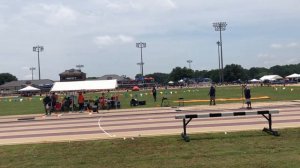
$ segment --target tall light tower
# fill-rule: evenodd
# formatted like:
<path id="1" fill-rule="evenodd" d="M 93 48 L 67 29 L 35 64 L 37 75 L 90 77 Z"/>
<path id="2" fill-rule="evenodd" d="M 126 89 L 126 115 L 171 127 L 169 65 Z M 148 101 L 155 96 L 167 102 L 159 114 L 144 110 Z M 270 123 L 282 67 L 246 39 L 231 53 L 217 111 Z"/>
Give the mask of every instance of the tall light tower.
<path id="1" fill-rule="evenodd" d="M 187 62 L 189 65 L 189 69 L 191 69 L 191 63 L 194 61 L 190 60 L 187 60 Z"/>
<path id="2" fill-rule="evenodd" d="M 33 79 L 33 71 L 37 69 L 34 67 L 30 67 L 29 70 L 31 71 L 32 75 L 32 81 Z"/>
<path id="3" fill-rule="evenodd" d="M 80 69 L 84 67 L 85 66 L 80 64 L 75 66 L 80 70 L 82 70 Z"/>
<path id="4" fill-rule="evenodd" d="M 142 67 L 140 62 L 138 62 L 137 65 L 140 66 L 140 75 L 142 71 Z"/>
<path id="5" fill-rule="evenodd" d="M 219 43 L 220 41 L 220 45 L 221 51 L 220 49 L 221 53 L 221 69 L 222 83 L 224 82 L 224 75 L 223 62 L 223 58 L 222 43 L 222 37 L 221 32 L 226 30 L 227 23 L 225 22 L 217 22 L 213 23 L 213 25 L 214 29 L 215 27 L 215 31 L 219 31 L 220 33 L 220 39 Z"/>
<path id="6" fill-rule="evenodd" d="M 139 48 L 141 48 L 141 60 L 140 64 L 141 68 L 141 72 L 142 78 L 144 76 L 143 69 L 144 61 L 143 63 L 142 50 L 144 48 L 146 48 L 146 43 L 140 42 L 141 43 L 136 43 L 136 47 Z"/>
<path id="7" fill-rule="evenodd" d="M 44 49 L 44 47 L 42 46 L 36 45 L 38 46 L 34 46 L 33 49 L 33 51 L 38 53 L 38 65 L 39 77 L 39 81 L 41 79 L 40 68 L 40 62 L 39 53 L 43 51 Z"/>
<path id="8" fill-rule="evenodd" d="M 222 83 L 222 76 L 221 78 L 222 74 L 221 76 L 222 72 L 221 74 L 221 69 L 220 65 L 221 67 L 220 62 L 220 44 L 221 46 L 220 41 L 219 42 L 218 40 L 216 44 L 218 45 L 218 56 L 219 70 L 219 83 Z"/>

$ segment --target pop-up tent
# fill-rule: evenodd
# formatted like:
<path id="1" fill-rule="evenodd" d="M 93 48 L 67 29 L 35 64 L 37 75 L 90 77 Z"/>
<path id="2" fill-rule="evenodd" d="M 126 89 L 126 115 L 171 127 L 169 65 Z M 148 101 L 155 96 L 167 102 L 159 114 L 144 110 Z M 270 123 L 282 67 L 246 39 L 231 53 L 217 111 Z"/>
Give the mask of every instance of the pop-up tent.
<path id="1" fill-rule="evenodd" d="M 22 92 L 36 92 L 40 91 L 40 89 L 30 86 L 26 86 L 28 87 L 23 88 L 17 91 Z"/>
<path id="2" fill-rule="evenodd" d="M 50 91 L 51 92 L 68 92 L 87 91 L 94 91 L 107 90 L 116 89 L 117 85 L 117 80 L 93 80 L 89 81 L 80 81 L 62 82 L 55 82 L 53 86 Z M 73 103 L 72 107 L 72 111 L 74 111 L 74 96 L 72 96 L 72 103 Z"/>
<path id="3" fill-rule="evenodd" d="M 278 79 L 283 79 L 281 76 L 277 75 L 266 75 L 260 78 L 261 81 L 267 81 L 265 80 L 271 81 L 280 80 Z"/>
<path id="4" fill-rule="evenodd" d="M 141 89 L 137 86 L 134 86 L 132 89 L 132 91 L 139 91 Z"/>
<path id="5" fill-rule="evenodd" d="M 249 83 L 257 83 L 261 82 L 261 80 L 253 79 L 249 81 L 251 82 Z"/>
<path id="6" fill-rule="evenodd" d="M 287 78 L 300 78 L 300 74 L 299 74 L 293 73 L 295 74 L 292 74 L 288 76 L 285 77 Z"/>
<path id="7" fill-rule="evenodd" d="M 117 80 L 93 80 L 89 81 L 81 81 L 63 82 L 55 82 L 53 86 L 50 91 L 51 92 L 63 92 L 82 91 L 91 91 L 108 90 L 115 89 L 117 86 Z"/>

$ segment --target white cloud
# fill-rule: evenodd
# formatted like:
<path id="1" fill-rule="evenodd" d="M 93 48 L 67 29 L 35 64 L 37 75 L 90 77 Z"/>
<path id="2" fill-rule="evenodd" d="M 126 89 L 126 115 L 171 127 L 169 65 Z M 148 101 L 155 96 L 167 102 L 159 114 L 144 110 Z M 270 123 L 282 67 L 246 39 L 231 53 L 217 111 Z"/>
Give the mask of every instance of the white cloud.
<path id="1" fill-rule="evenodd" d="M 292 64 L 299 63 L 300 61 L 300 59 L 298 58 L 293 58 L 286 60 L 287 65 L 288 64 Z"/>
<path id="2" fill-rule="evenodd" d="M 130 36 L 120 35 L 115 39 L 118 39 L 122 41 L 120 42 L 129 43 L 134 41 L 134 38 Z"/>
<path id="3" fill-rule="evenodd" d="M 270 54 L 266 53 L 261 53 L 257 55 L 257 57 L 263 59 L 267 59 L 274 58 L 274 56 Z"/>
<path id="4" fill-rule="evenodd" d="M 79 14 L 73 9 L 67 6 L 59 4 L 47 4 L 44 3 L 40 4 L 35 4 L 24 6 L 21 12 L 17 15 L 16 19 L 22 20 L 25 21 L 30 21 L 43 22 L 49 25 L 56 26 L 60 25 L 65 26 L 63 25 L 73 24 L 77 19 Z"/>
<path id="5" fill-rule="evenodd" d="M 275 49 L 290 48 L 298 48 L 300 45 L 299 44 L 295 42 L 290 42 L 292 43 L 282 44 L 271 44 L 270 47 Z"/>
<path id="6" fill-rule="evenodd" d="M 129 43 L 134 41 L 134 38 L 130 36 L 123 35 L 113 36 L 105 35 L 103 36 L 97 36 L 94 40 L 95 44 L 100 48 L 105 47 L 103 46 L 108 46 L 118 43 Z"/>
<path id="7" fill-rule="evenodd" d="M 286 45 L 288 48 L 295 48 L 299 47 L 299 44 L 294 42 L 290 43 Z"/>
<path id="8" fill-rule="evenodd" d="M 75 11 L 72 9 L 68 7 L 61 5 L 46 5 L 44 4 L 43 6 L 46 12 L 49 13 L 46 22 L 52 25 L 68 24 L 73 22 L 76 21 L 77 17 L 76 15 L 77 15 Z"/>
<path id="9" fill-rule="evenodd" d="M 105 6 L 109 9 L 114 11 L 115 12 L 123 12 L 142 11 L 154 11 L 152 10 L 158 11 L 162 11 L 167 10 L 176 9 L 177 7 L 176 3 L 172 0 L 151 0 L 153 1 L 145 0 L 134 1 L 132 0 L 124 0 L 120 1 L 116 0 L 113 0 L 109 1 L 105 1 L 106 5 Z M 100 2 L 99 5 L 103 5 L 103 2 Z"/>
<path id="10" fill-rule="evenodd" d="M 281 48 L 284 46 L 281 44 L 271 44 L 270 47 L 273 48 L 277 48 L 275 49 Z"/>

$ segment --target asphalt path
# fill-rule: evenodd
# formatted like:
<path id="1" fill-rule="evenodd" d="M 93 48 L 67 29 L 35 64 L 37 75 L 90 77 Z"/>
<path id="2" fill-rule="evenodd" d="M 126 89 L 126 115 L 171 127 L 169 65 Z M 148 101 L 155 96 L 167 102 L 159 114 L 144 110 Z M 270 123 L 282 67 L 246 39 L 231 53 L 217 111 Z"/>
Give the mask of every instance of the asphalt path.
<path id="1" fill-rule="evenodd" d="M 118 110 L 106 110 L 99 113 L 92 113 L 88 112 L 82 113 L 60 113 L 49 116 L 39 115 L 13 116 L 6 116 L 0 117 L 0 145 L 32 143 L 43 143 L 54 142 L 71 141 L 94 140 L 98 139 L 133 138 L 149 136 L 168 135 L 177 135 L 180 140 L 180 133 L 183 131 L 182 120 L 175 119 L 175 115 L 184 114 L 217 113 L 221 112 L 250 111 L 278 109 L 281 113 L 272 115 L 274 129 L 293 127 L 300 127 L 300 102 L 296 101 L 290 101 L 288 102 L 255 103 L 253 110 L 247 110 L 240 104 L 225 104 L 213 106 L 208 106 L 204 105 L 200 106 L 176 107 L 152 108 L 141 108 Z M 189 124 L 187 128 L 189 134 L 204 132 L 223 132 L 227 133 L 233 131 L 255 130 L 259 131 L 268 126 L 268 122 L 263 116 L 255 115 L 249 116 L 227 117 L 213 118 L 193 119 Z"/>

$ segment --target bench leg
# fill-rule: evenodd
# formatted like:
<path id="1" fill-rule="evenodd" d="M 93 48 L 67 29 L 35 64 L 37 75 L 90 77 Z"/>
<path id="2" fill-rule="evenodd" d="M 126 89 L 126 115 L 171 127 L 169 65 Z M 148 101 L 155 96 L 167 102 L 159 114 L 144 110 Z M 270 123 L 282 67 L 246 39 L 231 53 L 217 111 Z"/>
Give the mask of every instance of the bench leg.
<path id="1" fill-rule="evenodd" d="M 268 122 L 269 128 L 264 128 L 263 131 L 275 136 L 279 136 L 279 133 L 276 131 L 272 129 L 272 115 L 270 114 L 268 114 L 268 118 L 266 115 L 262 114 L 264 117 L 265 118 L 266 118 Z"/>
<path id="2" fill-rule="evenodd" d="M 181 137 L 187 142 L 191 141 L 190 140 L 188 135 L 187 134 L 187 129 L 186 128 L 188 124 L 192 119 L 191 117 L 186 123 L 186 119 L 183 119 L 183 134 L 182 132 Z"/>

